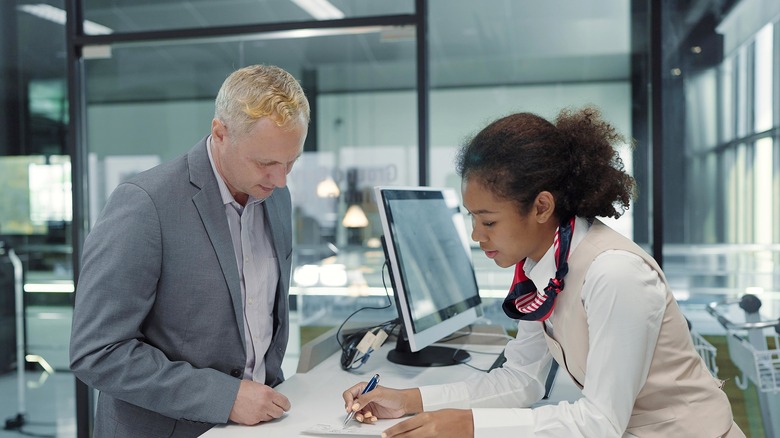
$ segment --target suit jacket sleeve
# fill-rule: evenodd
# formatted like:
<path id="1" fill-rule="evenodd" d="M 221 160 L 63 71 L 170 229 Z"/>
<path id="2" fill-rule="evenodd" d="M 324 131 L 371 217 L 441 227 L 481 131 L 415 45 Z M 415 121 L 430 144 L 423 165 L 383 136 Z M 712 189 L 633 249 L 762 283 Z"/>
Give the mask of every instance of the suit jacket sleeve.
<path id="1" fill-rule="evenodd" d="M 213 423 L 226 423 L 241 381 L 213 367 L 193 364 L 182 351 L 186 348 L 187 336 L 209 337 L 203 334 L 166 331 L 167 324 L 182 324 L 191 314 L 181 314 L 176 322 L 175 310 L 166 305 L 168 313 L 156 314 L 155 302 L 169 297 L 158 296 L 174 288 L 160 289 L 161 271 L 169 258 L 183 257 L 179 254 L 164 254 L 160 215 L 148 193 L 135 184 L 126 183 L 119 186 L 109 199 L 103 214 L 85 241 L 81 272 L 77 289 L 71 340 L 71 367 L 77 377 L 92 387 L 125 401 L 170 417 Z M 222 320 L 213 321 L 215 333 L 220 334 Z M 204 311 L 195 318 L 207 318 L 208 312 Z M 220 355 L 219 347 L 215 345 L 213 354 Z M 195 255 L 201 248 L 191 247 Z M 156 337 L 147 336 L 153 330 Z M 186 248 L 188 242 L 183 242 L 181 247 Z"/>

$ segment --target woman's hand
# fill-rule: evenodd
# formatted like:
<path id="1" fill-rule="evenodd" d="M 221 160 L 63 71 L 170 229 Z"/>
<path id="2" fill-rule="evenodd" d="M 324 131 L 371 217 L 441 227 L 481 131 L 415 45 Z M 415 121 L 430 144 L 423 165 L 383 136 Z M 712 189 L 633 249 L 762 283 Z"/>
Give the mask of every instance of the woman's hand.
<path id="1" fill-rule="evenodd" d="M 389 428 L 382 433 L 382 438 L 424 438 L 428 437 L 435 438 L 441 437 L 464 438 L 473 438 L 474 434 L 473 417 L 471 410 L 453 409 L 444 409 L 444 410 L 429 412 L 423 412 L 409 419 L 399 423 Z"/>
<path id="2" fill-rule="evenodd" d="M 404 415 L 417 413 L 422 410 L 422 402 L 420 393 L 418 389 L 408 389 L 400 390 L 379 386 L 365 394 L 361 394 L 367 383 L 362 382 L 344 391 L 343 396 L 347 413 L 356 411 L 355 420 L 362 422 L 372 422 L 379 418 L 399 418 Z"/>

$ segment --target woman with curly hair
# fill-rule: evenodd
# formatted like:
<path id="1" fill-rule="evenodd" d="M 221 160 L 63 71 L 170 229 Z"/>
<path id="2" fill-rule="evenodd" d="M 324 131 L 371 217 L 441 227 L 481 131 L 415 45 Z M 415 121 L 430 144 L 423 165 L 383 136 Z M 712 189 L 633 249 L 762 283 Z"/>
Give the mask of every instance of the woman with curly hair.
<path id="1" fill-rule="evenodd" d="M 385 430 L 382 437 L 444 437 L 501 436 L 524 437 L 745 437 L 733 420 L 729 400 L 696 351 L 688 327 L 659 265 L 639 246 L 599 221 L 597 217 L 618 217 L 628 208 L 636 183 L 625 171 L 614 146 L 625 140 L 593 107 L 574 111 L 564 109 L 553 123 L 531 113 L 514 114 L 493 122 L 476 135 L 459 153 L 457 167 L 462 180 L 463 203 L 473 219 L 472 238 L 499 267 L 514 267 L 515 277 L 502 307 L 508 316 L 519 321 L 517 336 L 506 345 L 504 366 L 469 381 L 401 390 L 382 387 L 361 395 L 365 382 L 348 389 L 343 395 L 347 411 L 357 411 L 356 419 L 365 422 L 418 414 Z M 545 379 L 554 359 L 582 390 L 581 399 L 527 408 L 543 397 Z"/>

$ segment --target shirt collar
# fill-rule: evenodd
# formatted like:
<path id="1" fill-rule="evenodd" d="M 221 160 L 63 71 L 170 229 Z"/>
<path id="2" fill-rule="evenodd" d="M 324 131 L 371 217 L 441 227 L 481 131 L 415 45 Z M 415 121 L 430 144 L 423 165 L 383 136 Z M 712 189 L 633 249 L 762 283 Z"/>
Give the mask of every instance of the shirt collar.
<path id="1" fill-rule="evenodd" d="M 239 211 L 243 210 L 244 206 L 241 206 L 234 198 L 216 167 L 212 154 L 211 145 L 211 135 L 207 139 L 207 147 L 208 157 L 214 174 L 217 181 L 221 197 L 224 205 L 230 204 L 239 209 Z M 250 195 L 246 204 L 247 206 L 254 203 L 261 203 L 266 199 L 257 199 Z"/>
<path id="2" fill-rule="evenodd" d="M 555 261 L 555 254 L 554 245 L 551 245 L 541 259 L 537 262 L 527 258 L 524 268 L 526 276 L 533 281 L 537 288 L 542 288 L 546 287 L 550 279 L 554 277 L 556 272 Z M 571 255 L 578 245 L 584 238 L 591 225 L 591 224 L 586 218 L 576 217 L 569 254 Z"/>

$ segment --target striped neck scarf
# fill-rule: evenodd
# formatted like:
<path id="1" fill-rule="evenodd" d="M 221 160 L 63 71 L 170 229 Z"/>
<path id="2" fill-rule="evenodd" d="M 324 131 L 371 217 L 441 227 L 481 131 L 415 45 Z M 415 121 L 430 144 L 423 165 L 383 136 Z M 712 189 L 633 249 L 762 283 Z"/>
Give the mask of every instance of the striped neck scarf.
<path id="1" fill-rule="evenodd" d="M 508 295 L 505 299 L 502 307 L 504 311 L 510 318 L 533 321 L 543 321 L 550 317 L 553 310 L 556 297 L 564 289 L 564 278 L 568 271 L 568 260 L 571 241 L 574 229 L 575 217 L 562 223 L 556 231 L 554 239 L 556 273 L 554 278 L 551 278 L 547 286 L 540 293 L 532 280 L 527 277 L 524 270 L 525 258 L 516 264 L 514 279 Z"/>

